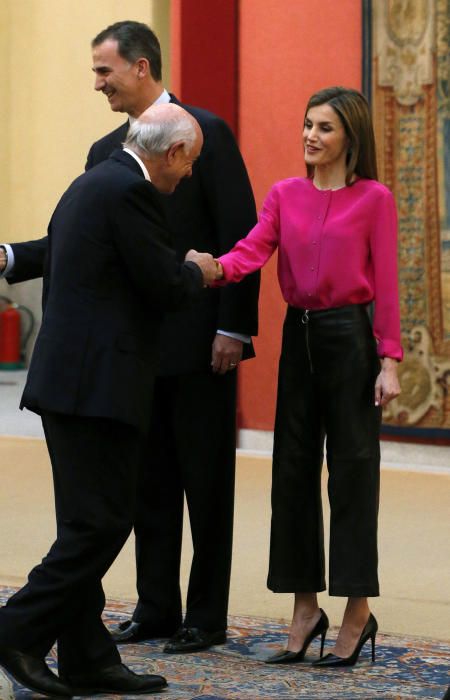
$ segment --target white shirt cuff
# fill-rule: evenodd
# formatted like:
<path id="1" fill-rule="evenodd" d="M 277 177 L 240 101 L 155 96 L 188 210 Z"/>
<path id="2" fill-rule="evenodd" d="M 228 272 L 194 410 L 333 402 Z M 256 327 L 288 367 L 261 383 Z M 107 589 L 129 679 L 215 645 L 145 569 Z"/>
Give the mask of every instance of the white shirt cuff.
<path id="1" fill-rule="evenodd" d="M 14 255 L 11 245 L 2 243 L 1 246 L 4 247 L 7 253 L 7 264 L 4 270 L 0 274 L 0 278 L 6 277 L 12 270 L 14 266 Z"/>
<path id="2" fill-rule="evenodd" d="M 251 341 L 251 336 L 246 335 L 237 333 L 227 332 L 219 329 L 216 334 L 220 334 L 241 341 L 241 342 L 249 344 Z"/>

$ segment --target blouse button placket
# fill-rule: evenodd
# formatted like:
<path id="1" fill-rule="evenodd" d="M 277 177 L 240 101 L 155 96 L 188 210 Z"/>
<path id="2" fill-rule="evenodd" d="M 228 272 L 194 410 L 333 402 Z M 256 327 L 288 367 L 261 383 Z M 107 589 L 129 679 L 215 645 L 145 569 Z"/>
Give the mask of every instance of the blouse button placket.
<path id="1" fill-rule="evenodd" d="M 307 293 L 310 298 L 313 292 L 315 293 L 317 288 L 317 278 L 319 270 L 319 263 L 322 237 L 323 235 L 323 229 L 330 201 L 330 191 L 325 191 L 320 193 L 320 197 L 318 200 L 318 212 L 316 222 L 312 227 L 311 234 L 312 238 L 310 252 L 310 261 L 309 270 L 310 274 L 309 285 L 311 291 Z"/>

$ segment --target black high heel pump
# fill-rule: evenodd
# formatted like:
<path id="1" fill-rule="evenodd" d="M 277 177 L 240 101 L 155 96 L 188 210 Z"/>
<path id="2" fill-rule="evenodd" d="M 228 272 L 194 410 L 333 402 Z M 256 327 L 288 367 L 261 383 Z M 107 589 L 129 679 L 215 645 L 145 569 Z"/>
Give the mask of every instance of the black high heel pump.
<path id="1" fill-rule="evenodd" d="M 355 649 L 349 657 L 340 657 L 330 653 L 324 657 L 313 662 L 313 666 L 328 667 L 334 667 L 353 666 L 357 662 L 362 648 L 368 639 L 371 639 L 372 649 L 372 662 L 375 662 L 375 639 L 378 628 L 377 622 L 374 616 L 371 613 L 367 622 L 362 632 Z"/>
<path id="2" fill-rule="evenodd" d="M 297 652 L 290 651 L 286 649 L 273 655 L 264 661 L 266 663 L 279 664 L 301 662 L 304 658 L 307 650 L 312 640 L 320 635 L 321 637 L 321 642 L 320 657 L 322 657 L 326 634 L 329 627 L 329 621 L 325 612 L 321 608 L 320 611 L 321 615 L 315 626 L 304 642 L 303 647 Z"/>

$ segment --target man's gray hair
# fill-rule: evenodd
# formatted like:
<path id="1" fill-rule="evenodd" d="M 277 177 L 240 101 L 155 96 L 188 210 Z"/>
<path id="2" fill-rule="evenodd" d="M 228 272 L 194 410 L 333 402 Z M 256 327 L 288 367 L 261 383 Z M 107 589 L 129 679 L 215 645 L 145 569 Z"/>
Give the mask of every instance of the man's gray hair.
<path id="1" fill-rule="evenodd" d="M 139 155 L 149 158 L 163 154 L 174 144 L 180 142 L 184 142 L 186 151 L 189 151 L 195 143 L 196 137 L 195 123 L 190 116 L 177 114 L 173 117 L 168 119 L 156 119 L 149 121 L 142 121 L 138 119 L 130 126 L 124 146 L 134 151 Z"/>

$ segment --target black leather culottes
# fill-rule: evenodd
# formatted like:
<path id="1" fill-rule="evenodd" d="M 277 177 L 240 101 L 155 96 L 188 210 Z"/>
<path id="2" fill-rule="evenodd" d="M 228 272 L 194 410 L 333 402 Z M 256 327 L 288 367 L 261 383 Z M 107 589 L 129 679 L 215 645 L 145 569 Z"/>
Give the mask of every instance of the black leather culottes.
<path id="1" fill-rule="evenodd" d="M 325 435 L 328 472 L 328 494 L 331 508 L 329 574 L 329 594 L 339 596 L 379 596 L 377 569 L 377 523 L 379 499 L 379 437 L 381 409 L 374 405 L 374 386 L 380 367 L 370 321 L 364 304 L 307 312 L 289 306 L 284 324 L 282 350 L 280 359 L 273 459 L 272 514 L 268 588 L 275 592 L 317 592 L 325 589 L 325 566 L 321 488 L 321 476 Z"/>

